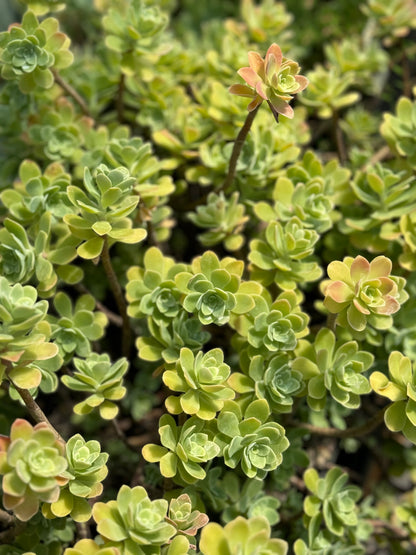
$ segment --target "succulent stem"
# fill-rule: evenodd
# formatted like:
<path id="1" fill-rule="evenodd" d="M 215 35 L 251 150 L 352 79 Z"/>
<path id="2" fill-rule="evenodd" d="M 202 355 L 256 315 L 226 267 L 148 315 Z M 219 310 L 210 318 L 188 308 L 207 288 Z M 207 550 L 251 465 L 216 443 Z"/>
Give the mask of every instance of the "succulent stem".
<path id="1" fill-rule="evenodd" d="M 123 322 L 122 329 L 122 354 L 128 358 L 130 349 L 131 335 L 131 331 L 130 324 L 127 312 L 127 307 L 124 299 L 123 292 L 112 264 L 109 252 L 108 239 L 105 237 L 103 249 L 101 255 L 101 261 L 111 289 L 117 304 L 118 309 Z"/>
<path id="2" fill-rule="evenodd" d="M 342 130 L 339 124 L 339 113 L 335 110 L 333 114 L 332 122 L 333 124 L 333 131 L 336 144 L 338 157 L 341 163 L 345 164 L 347 160 L 347 156 L 345 146 Z"/>
<path id="3" fill-rule="evenodd" d="M 30 393 L 27 389 L 23 389 L 16 385 L 8 375 L 8 379 L 20 396 L 33 419 L 38 423 L 45 422 L 53 432 L 57 438 L 59 440 L 65 443 L 65 441 L 59 433 L 51 423 L 45 414 Z"/>
<path id="4" fill-rule="evenodd" d="M 118 86 L 116 102 L 117 118 L 120 123 L 124 123 L 124 100 L 125 80 L 125 76 L 123 72 L 120 77 L 119 83 Z"/>
<path id="5" fill-rule="evenodd" d="M 385 411 L 387 406 L 381 409 L 366 422 L 363 424 L 342 430 L 335 428 L 327 427 L 329 428 L 319 427 L 308 423 L 298 422 L 291 422 L 291 424 L 297 427 L 305 429 L 312 434 L 316 435 L 320 435 L 328 437 L 347 438 L 353 438 L 360 437 L 369 433 L 375 429 L 383 420 Z"/>
<path id="6" fill-rule="evenodd" d="M 327 316 L 327 320 L 326 324 L 329 329 L 335 333 L 336 331 L 336 322 L 337 314 L 329 313 Z"/>
<path id="7" fill-rule="evenodd" d="M 56 83 L 78 104 L 85 116 L 91 117 L 91 114 L 87 105 L 85 101 L 73 87 L 65 80 L 61 76 L 57 71 L 53 71 L 54 78 Z"/>
<path id="8" fill-rule="evenodd" d="M 238 134 L 234 144 L 232 152 L 229 163 L 228 173 L 224 182 L 220 190 L 228 191 L 226 190 L 232 185 L 235 175 L 236 171 L 236 167 L 242 148 L 260 105 L 252 111 L 248 112 L 246 119 L 243 126 Z"/>

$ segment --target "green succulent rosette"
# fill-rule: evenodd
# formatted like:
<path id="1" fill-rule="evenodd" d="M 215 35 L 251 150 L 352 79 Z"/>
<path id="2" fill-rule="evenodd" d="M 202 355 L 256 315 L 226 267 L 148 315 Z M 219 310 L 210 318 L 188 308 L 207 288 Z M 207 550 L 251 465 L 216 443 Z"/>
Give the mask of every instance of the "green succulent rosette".
<path id="1" fill-rule="evenodd" d="M 282 503 L 275 497 L 266 494 L 264 490 L 264 483 L 256 479 L 241 479 L 234 471 L 228 471 L 222 476 L 221 484 L 227 496 L 227 501 L 224 509 L 221 514 L 221 520 L 226 524 L 238 516 L 243 516 L 247 518 L 262 516 L 266 518 L 271 526 L 279 522 L 280 519 L 278 509 Z"/>
<path id="2" fill-rule="evenodd" d="M 195 317 L 190 317 L 183 309 L 168 325 L 155 323 L 153 319 L 149 318 L 147 322 L 151 336 L 141 336 L 137 338 L 136 343 L 139 357 L 144 360 L 153 361 L 157 361 L 162 359 L 169 364 L 175 364 L 178 359 L 181 348 L 186 347 L 193 352 L 199 351 L 209 340 L 211 336 L 209 332 L 204 329 L 199 319 Z"/>
<path id="3" fill-rule="evenodd" d="M 239 194 L 235 191 L 228 200 L 221 191 L 219 194 L 212 192 L 207 196 L 207 205 L 202 205 L 197 207 L 195 212 L 188 213 L 188 218 L 197 226 L 207 230 L 197 236 L 202 245 L 207 246 L 212 246 L 222 242 L 228 251 L 235 251 L 241 248 L 245 240 L 244 235 L 241 233 L 250 216 L 245 215 L 245 205 L 239 203 Z"/>
<path id="4" fill-rule="evenodd" d="M 177 529 L 177 533 L 192 537 L 196 535 L 199 529 L 206 525 L 209 520 L 208 516 L 198 510 L 193 510 L 192 502 L 188 494 L 183 493 L 178 497 L 170 500 L 168 512 L 167 521 Z"/>
<path id="5" fill-rule="evenodd" d="M 253 239 L 250 243 L 250 251 L 248 258 L 252 264 L 251 279 L 260 281 L 263 285 L 267 286 L 274 282 L 282 289 L 287 290 L 295 289 L 299 283 L 314 281 L 321 277 L 322 271 L 318 264 L 311 257 L 314 251 L 314 247 L 319 239 L 319 235 L 315 230 L 307 228 L 299 218 L 295 216 L 282 225 L 279 221 L 269 221 L 265 233 L 265 239 Z"/>
<path id="6" fill-rule="evenodd" d="M 364 172 L 357 172 L 351 186 L 356 197 L 367 207 L 364 216 L 358 209 L 358 218 L 353 213 L 349 214 L 345 222 L 352 230 L 363 231 L 383 223 L 412 212 L 416 199 L 416 194 L 411 185 L 412 178 L 406 170 L 396 172 L 380 164 L 374 166 L 369 168 Z"/>
<path id="7" fill-rule="evenodd" d="M 210 523 L 205 526 L 201 534 L 200 549 L 204 555 L 250 555 L 254 553 L 260 553 L 263 555 L 286 555 L 288 551 L 288 546 L 287 542 L 281 539 L 271 538 L 271 528 L 266 518 L 260 516 L 247 519 L 240 516 L 227 524 L 223 528 L 220 524 L 214 523 Z"/>
<path id="8" fill-rule="evenodd" d="M 51 325 L 52 334 L 51 337 L 55 342 L 64 361 L 67 362 L 71 360 L 74 354 L 80 357 L 87 357 L 91 351 L 91 342 L 101 339 L 104 335 L 105 329 L 108 324 L 108 317 L 101 311 L 94 311 L 96 304 L 95 300 L 92 296 L 88 294 L 80 296 L 74 304 L 66 293 L 59 292 L 54 296 L 53 305 L 59 317 L 48 315 L 48 320 Z"/>
<path id="9" fill-rule="evenodd" d="M 57 162 L 50 163 L 42 173 L 38 164 L 31 160 L 24 160 L 19 167 L 19 179 L 14 183 L 13 188 L 4 189 L 0 194 L 1 200 L 8 210 L 12 219 L 24 226 L 30 233 L 32 226 L 36 226 L 45 211 L 50 212 L 55 223 L 60 221 L 65 214 L 72 212 L 72 207 L 67 197 L 66 190 L 71 181 L 71 175 L 66 173 L 64 167 Z"/>
<path id="10" fill-rule="evenodd" d="M 133 0 L 117 9 L 111 7 L 103 19 L 103 26 L 106 33 L 105 42 L 107 48 L 121 55 L 120 65 L 123 72 L 127 75 L 133 75 L 135 71 L 141 71 L 146 52 L 156 53 L 161 38 L 161 34 L 168 23 L 167 15 L 156 5 L 148 5 L 141 0 Z"/>
<path id="11" fill-rule="evenodd" d="M 350 186 L 351 171 L 347 168 L 342 166 L 336 159 L 332 159 L 324 165 L 315 152 L 308 150 L 301 159 L 292 165 L 287 170 L 287 176 L 296 187 L 300 184 L 308 185 L 316 182 L 320 183 L 325 195 L 328 195 L 334 204 L 349 204 L 353 197 L 351 193 Z M 281 194 L 282 199 L 286 199 L 285 190 L 278 190 L 275 185 L 274 194 L 274 198 L 279 199 Z M 306 202 L 302 194 L 302 203 L 302 208 Z M 293 209 L 296 213 L 297 206 L 293 205 Z M 301 214 L 297 216 L 302 220 Z M 305 205 L 304 210 L 309 209 Z"/>
<path id="12" fill-rule="evenodd" d="M 281 353 L 272 357 L 270 360 L 266 360 L 262 355 L 256 355 L 250 358 L 244 352 L 240 363 L 244 372 L 234 372 L 230 377 L 228 382 L 235 391 L 240 394 L 239 402 L 253 401 L 255 398 L 266 400 L 272 412 L 277 413 L 287 413 L 292 411 L 293 402 L 295 397 L 299 396 L 305 389 L 305 383 L 302 374 L 297 370 L 292 367 L 292 360 L 288 353 Z"/>
<path id="13" fill-rule="evenodd" d="M 160 547 L 168 542 L 176 533 L 175 527 L 166 521 L 168 503 L 165 499 L 150 500 L 145 489 L 139 485 L 133 488 L 123 485 L 118 492 L 116 500 L 112 500 L 106 503 L 100 502 L 94 504 L 93 511 L 93 517 L 97 525 L 97 531 L 108 545 L 119 549 L 121 555 L 147 555 L 160 553 Z"/>
<path id="14" fill-rule="evenodd" d="M 63 517 L 69 515 L 77 522 L 86 522 L 91 516 L 91 507 L 87 500 L 101 495 L 103 488 L 102 482 L 107 475 L 108 471 L 106 464 L 109 454 L 101 452 L 101 444 L 95 440 L 86 441 L 80 434 L 75 434 L 66 443 L 66 456 L 68 463 L 68 469 L 62 474 L 68 481 L 67 485 L 61 489 L 59 498 L 50 504 L 44 503 L 42 507 L 42 513 L 48 518 Z"/>
<path id="15" fill-rule="evenodd" d="M 19 520 L 26 521 L 37 513 L 41 502 L 53 502 L 58 499 L 61 487 L 65 485 L 67 481 L 63 474 L 68 465 L 63 444 L 46 423 L 40 423 L 33 427 L 30 423 L 22 419 L 16 419 L 12 425 L 10 432 L 10 437 L 0 436 L 0 474 L 2 475 L 3 505 L 6 510 L 11 510 Z"/>
<path id="16" fill-rule="evenodd" d="M 306 314 L 300 310 L 299 303 L 299 295 L 292 291 L 285 291 L 279 295 L 277 299 L 272 303 L 268 309 L 264 306 L 259 306 L 255 313 L 253 310 L 253 323 L 248 327 L 247 334 L 247 340 L 250 346 L 249 349 L 251 355 L 259 354 L 259 351 L 266 350 L 271 353 L 275 353 L 279 351 L 291 351 L 295 349 L 298 339 L 307 335 L 309 331 L 307 326 L 309 318 Z"/>
<path id="17" fill-rule="evenodd" d="M 354 104 L 359 100 L 361 95 L 357 91 L 348 92 L 349 87 L 355 84 L 356 78 L 352 72 L 346 73 L 341 73 L 339 69 L 333 66 L 326 68 L 321 65 L 317 65 L 314 70 L 308 72 L 309 85 L 306 92 L 300 96 L 301 103 L 314 108 L 319 118 L 324 119 L 329 119 L 340 110 L 346 107 Z"/>
<path id="18" fill-rule="evenodd" d="M 68 196 L 71 202 L 81 215 L 68 214 L 63 217 L 64 221 L 69 227 L 74 236 L 82 240 L 82 244 L 77 249 L 78 255 L 86 259 L 93 259 L 101 255 L 107 236 L 110 244 L 118 241 L 130 244 L 138 243 L 146 237 L 146 231 L 142 228 L 132 229 L 132 220 L 126 217 L 135 210 L 139 202 L 139 197 L 132 194 L 135 180 L 124 167 L 110 169 L 102 163 L 95 171 L 93 176 L 87 167 L 85 168 L 84 177 L 85 190 L 70 185 L 67 190 Z"/>
<path id="19" fill-rule="evenodd" d="M 36 260 L 35 249 L 30 243 L 24 228 L 12 220 L 6 219 L 3 224 L 4 228 L 0 229 L 0 269 L 1 275 L 5 276 L 10 283 L 24 283 L 28 282 L 34 273 Z"/>
<path id="20" fill-rule="evenodd" d="M 163 381 L 171 391 L 182 392 L 181 396 L 170 396 L 166 399 L 165 403 L 170 413 L 175 414 L 183 413 L 194 415 L 203 420 L 211 420 L 222 407 L 225 401 L 234 398 L 234 392 L 227 384 L 227 379 L 230 374 L 230 367 L 223 361 L 224 355 L 222 349 L 212 349 L 206 353 L 198 352 L 195 356 L 191 350 L 185 347 L 180 350 L 179 358 L 173 370 L 166 370 L 163 374 Z"/>
<path id="21" fill-rule="evenodd" d="M 136 266 L 129 268 L 127 275 L 126 296 L 128 303 L 128 314 L 135 318 L 148 316 L 157 324 L 166 324 L 172 321 L 179 313 L 181 309 L 180 299 L 182 294 L 177 287 L 174 280 L 177 274 L 187 269 L 186 264 L 176 264 L 172 258 L 164 256 L 158 247 L 150 247 L 145 253 L 143 261 L 144 268 Z"/>
<path id="22" fill-rule="evenodd" d="M 304 481 L 311 494 L 306 497 L 304 501 L 304 505 L 305 519 L 309 527 L 318 527 L 318 523 L 324 521 L 327 528 L 330 532 L 336 536 L 343 536 L 347 530 L 356 527 L 358 523 L 358 512 L 356 504 L 357 500 L 361 497 L 361 489 L 357 486 L 347 484 L 349 476 L 338 467 L 333 467 L 326 473 L 325 477 L 320 478 L 317 471 L 313 468 L 307 469 L 304 474 Z"/>
<path id="23" fill-rule="evenodd" d="M 40 385 L 42 376 L 41 372 L 34 362 L 48 360 L 55 356 L 58 352 L 57 346 L 48 342 L 51 332 L 49 325 L 45 320 L 48 307 L 47 301 L 37 301 L 37 291 L 33 286 L 17 284 L 11 286 L 5 277 L 0 276 L 0 376 L 2 380 L 5 374 L 16 385 L 24 389 L 34 388 Z"/>
<path id="24" fill-rule="evenodd" d="M 364 373 L 370 368 L 374 360 L 374 355 L 366 351 L 360 351 L 356 341 L 336 342 L 335 334 L 327 328 L 322 328 L 318 333 L 313 343 L 301 339 L 296 350 L 296 357 L 291 367 L 299 373 L 307 383 L 307 398 L 308 404 L 313 410 L 320 411 L 326 406 L 328 393 L 335 401 L 348 408 L 357 409 L 361 402 L 361 396 L 371 392 L 371 388 L 367 378 Z"/>
<path id="25" fill-rule="evenodd" d="M 41 106 L 36 116 L 31 122 L 28 132 L 31 145 L 34 149 L 36 157 L 45 158 L 54 161 L 64 163 L 71 162 L 75 165 L 84 152 L 86 136 L 90 133 L 94 122 L 90 117 L 78 113 L 73 103 L 65 97 L 61 96 L 52 103 L 45 104 Z"/>
<path id="26" fill-rule="evenodd" d="M 276 469 L 281 463 L 283 459 L 282 453 L 289 447 L 289 442 L 286 437 L 284 428 L 277 423 L 268 421 L 270 409 L 266 400 L 254 400 L 245 410 L 243 414 L 238 404 L 233 401 L 226 402 L 217 419 L 218 433 L 214 439 L 222 449 L 225 464 L 231 468 L 236 468 L 240 463 L 242 471 L 250 478 L 256 478 L 263 479 L 269 471 Z"/>
<path id="27" fill-rule="evenodd" d="M 327 270 L 330 279 L 323 282 L 322 287 L 325 295 L 324 304 L 331 314 L 335 314 L 337 324 L 352 331 L 354 336 L 361 337 L 367 325 L 383 330 L 391 327 L 393 321 L 391 315 L 397 312 L 408 297 L 404 287 L 406 280 L 402 277 L 391 275 L 392 263 L 390 259 L 384 256 L 378 256 L 370 262 L 360 255 L 354 258 L 346 256 L 343 261 L 334 261 L 329 264 Z"/>
<path id="28" fill-rule="evenodd" d="M 396 115 L 389 113 L 384 114 L 384 120 L 380 129 L 381 133 L 395 153 L 402 157 L 405 157 L 413 168 L 416 166 L 416 142 L 414 136 L 414 132 L 416 128 L 416 101 L 402 96 L 397 103 L 396 111 Z"/>
<path id="29" fill-rule="evenodd" d="M 272 208 L 266 201 L 261 201 L 255 204 L 254 209 L 255 215 L 263 221 L 270 222 L 277 219 L 281 221 L 288 221 L 294 216 L 298 218 L 306 228 L 314 229 L 318 233 L 322 233 L 329 230 L 332 227 L 333 223 L 330 215 L 334 204 L 330 195 L 325 190 L 325 183 L 320 179 L 313 179 L 306 183 L 301 182 L 294 185 L 292 181 L 287 177 L 282 176 L 277 179 L 273 194 L 274 204 Z"/>
<path id="30" fill-rule="evenodd" d="M 114 547 L 103 546 L 98 544 L 92 539 L 83 539 L 76 542 L 73 547 L 66 548 L 62 555 L 120 555 L 120 551 L 118 548 Z"/>
<path id="31" fill-rule="evenodd" d="M 182 304 L 183 308 L 188 312 L 196 314 L 202 324 L 207 325 L 213 323 L 217 325 L 223 325 L 228 322 L 232 314 L 242 314 L 254 308 L 254 303 L 249 293 L 250 282 L 240 282 L 244 266 L 242 262 L 230 257 L 226 257 L 220 261 L 214 251 L 205 251 L 203 255 L 194 259 L 191 264 L 191 272 L 181 272 L 175 278 L 178 289 L 184 293 Z"/>
<path id="32" fill-rule="evenodd" d="M 148 444 L 142 450 L 143 457 L 149 462 L 159 462 L 161 474 L 167 478 L 174 478 L 185 484 L 191 484 L 206 477 L 206 473 L 201 464 L 205 463 L 220 454 L 220 448 L 212 439 L 211 434 L 206 427 L 206 423 L 194 416 L 186 420 L 183 426 L 177 426 L 174 419 L 171 415 L 165 414 L 159 419 L 159 432 L 162 445 Z"/>
<path id="33" fill-rule="evenodd" d="M 126 393 L 126 389 L 123 384 L 123 377 L 128 369 L 128 362 L 124 357 L 112 364 L 108 355 L 104 354 L 90 353 L 86 359 L 73 358 L 73 360 L 76 370 L 73 375 L 65 375 L 61 378 L 63 383 L 71 390 L 84 392 L 90 394 L 85 400 L 78 403 L 74 406 L 74 412 L 81 415 L 88 414 L 95 409 L 98 408 L 101 417 L 106 420 L 111 420 L 118 414 L 119 408 L 114 402 L 123 398 Z"/>
<path id="34" fill-rule="evenodd" d="M 393 351 L 390 355 L 388 361 L 389 373 L 389 377 L 378 371 L 372 373 L 370 377 L 370 383 L 373 390 L 378 394 L 387 398 L 392 402 L 387 408 L 384 415 L 384 420 L 386 425 L 391 431 L 398 432 L 402 432 L 409 441 L 416 444 L 416 375 L 411 360 L 398 351 Z"/>
<path id="35" fill-rule="evenodd" d="M 388 48 L 404 37 L 407 36 L 411 29 L 416 27 L 416 11 L 412 0 L 394 0 L 390 1 L 382 0 L 369 0 L 362 8 L 365 15 L 374 19 L 376 23 L 376 27 L 375 31 L 376 35 L 383 38 L 383 44 Z"/>
<path id="36" fill-rule="evenodd" d="M 5 80 L 17 80 L 22 92 L 29 93 L 37 87 L 45 89 L 51 88 L 54 82 L 53 69 L 60 69 L 68 67 L 73 62 L 73 54 L 68 50 L 71 40 L 59 30 L 59 21 L 52 17 L 44 19 L 40 24 L 33 11 L 28 11 L 23 15 L 22 24 L 12 24 L 8 30 L 0 33 L 0 61 L 2 65 L 1 74 Z"/>

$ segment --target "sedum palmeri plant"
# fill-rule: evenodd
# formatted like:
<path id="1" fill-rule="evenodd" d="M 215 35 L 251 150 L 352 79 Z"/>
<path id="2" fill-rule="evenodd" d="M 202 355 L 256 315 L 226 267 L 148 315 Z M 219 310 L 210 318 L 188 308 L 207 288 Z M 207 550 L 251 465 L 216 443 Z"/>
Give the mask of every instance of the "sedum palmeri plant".
<path id="1" fill-rule="evenodd" d="M 4 79 L 18 81 L 20 89 L 27 93 L 37 88 L 51 88 L 54 82 L 54 77 L 52 69 L 60 69 L 68 67 L 73 62 L 73 54 L 69 51 L 70 39 L 63 33 L 59 31 L 59 23 L 57 19 L 52 17 L 45 19 L 40 23 L 33 12 L 27 11 L 24 15 L 21 24 L 12 25 L 7 32 L 3 32 L 0 36 L 0 53 L 2 65 L 1 75 Z"/>
<path id="2" fill-rule="evenodd" d="M 0 555 L 354 555 L 415 552 L 416 333 L 415 24 L 415 0 L 373 0 L 328 2 L 259 0 L 90 0 L 25 0 L 2 3 L 0 32 Z"/>
<path id="3" fill-rule="evenodd" d="M 305 76 L 299 75 L 300 68 L 298 63 L 283 56 L 280 47 L 274 43 L 269 48 L 264 59 L 256 52 L 249 52 L 249 67 L 245 67 L 238 70 L 238 74 L 246 81 L 247 85 L 233 85 L 230 89 L 230 93 L 253 98 L 248 107 L 248 111 L 254 111 L 265 99 L 276 118 L 279 113 L 291 119 L 294 115 L 293 108 L 288 104 L 294 95 L 307 87 L 308 81 Z"/>
<path id="4" fill-rule="evenodd" d="M 68 480 L 63 475 L 68 465 L 67 461 L 64 455 L 64 446 L 46 423 L 40 423 L 33 427 L 27 420 L 17 419 L 10 430 L 10 437 L 1 436 L 0 467 L 0 472 L 2 476 L 3 505 L 7 510 L 12 510 L 20 520 L 27 521 L 38 512 L 40 502 L 56 502 L 60 493 L 60 487 L 66 484 Z"/>

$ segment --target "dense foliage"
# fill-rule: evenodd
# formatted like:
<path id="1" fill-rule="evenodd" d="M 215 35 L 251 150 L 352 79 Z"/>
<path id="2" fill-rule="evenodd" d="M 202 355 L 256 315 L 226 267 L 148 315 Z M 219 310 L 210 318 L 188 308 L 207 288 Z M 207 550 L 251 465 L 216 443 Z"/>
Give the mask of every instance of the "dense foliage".
<path id="1" fill-rule="evenodd" d="M 411 554 L 416 550 L 416 72 L 416 4 L 414 0 L 234 0 L 12 0 L 0 3 L 0 299 L 0 555 L 308 555 Z"/>

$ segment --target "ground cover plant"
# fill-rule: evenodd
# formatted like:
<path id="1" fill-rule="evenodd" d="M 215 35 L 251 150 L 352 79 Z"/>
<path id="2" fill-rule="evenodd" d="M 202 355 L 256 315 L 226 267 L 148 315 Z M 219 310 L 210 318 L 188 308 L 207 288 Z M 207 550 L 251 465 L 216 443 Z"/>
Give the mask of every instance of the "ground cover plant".
<path id="1" fill-rule="evenodd" d="M 212 0 L 206 3 L 189 0 L 10 0 L 1 3 L 0 64 L 0 555 L 306 555 L 411 554 L 416 550 L 416 5 L 415 0 L 285 0 Z"/>

